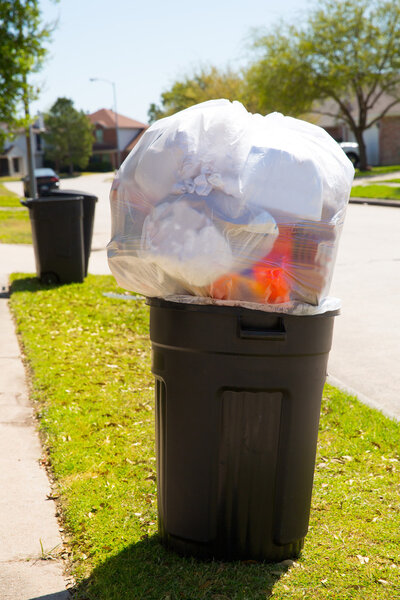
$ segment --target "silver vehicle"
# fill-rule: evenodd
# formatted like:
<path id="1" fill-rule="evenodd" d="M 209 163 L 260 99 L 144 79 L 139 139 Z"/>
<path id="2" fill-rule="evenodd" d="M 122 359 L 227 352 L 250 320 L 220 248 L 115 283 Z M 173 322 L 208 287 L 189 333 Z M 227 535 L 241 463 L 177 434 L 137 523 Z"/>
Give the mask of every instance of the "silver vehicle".
<path id="1" fill-rule="evenodd" d="M 358 143 L 354 142 L 341 142 L 339 145 L 353 164 L 355 168 L 358 166 L 359 162 L 359 147 Z"/>

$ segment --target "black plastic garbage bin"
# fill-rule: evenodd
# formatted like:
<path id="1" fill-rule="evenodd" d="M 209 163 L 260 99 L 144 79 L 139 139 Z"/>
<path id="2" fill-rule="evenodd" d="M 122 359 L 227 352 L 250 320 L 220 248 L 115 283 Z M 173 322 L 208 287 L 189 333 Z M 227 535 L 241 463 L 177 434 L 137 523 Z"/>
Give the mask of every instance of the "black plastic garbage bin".
<path id="1" fill-rule="evenodd" d="M 299 555 L 308 529 L 321 400 L 336 311 L 314 316 L 294 316 L 234 307 L 209 306 L 174 303 L 159 299 L 150 299 L 150 335 L 152 346 L 152 370 L 156 378 L 156 423 L 159 529 L 162 542 L 182 554 L 206 558 L 278 561 Z"/>
<path id="2" fill-rule="evenodd" d="M 32 199 L 21 200 L 21 204 L 28 207 L 30 217 L 37 275 L 43 282 L 50 283 L 61 282 L 59 283 L 82 282 L 85 276 L 85 259 L 83 237 L 83 210 L 82 197 L 78 195 L 63 198 L 50 195 L 49 196 Z"/>
<path id="3" fill-rule="evenodd" d="M 93 234 L 95 211 L 95 207 L 98 197 L 90 193 L 76 190 L 70 190 L 59 189 L 55 190 L 49 190 L 48 194 L 54 197 L 74 197 L 78 195 L 82 197 L 83 207 L 83 239 L 85 263 L 85 276 L 87 276 L 88 270 L 88 266 L 91 250 Z"/>

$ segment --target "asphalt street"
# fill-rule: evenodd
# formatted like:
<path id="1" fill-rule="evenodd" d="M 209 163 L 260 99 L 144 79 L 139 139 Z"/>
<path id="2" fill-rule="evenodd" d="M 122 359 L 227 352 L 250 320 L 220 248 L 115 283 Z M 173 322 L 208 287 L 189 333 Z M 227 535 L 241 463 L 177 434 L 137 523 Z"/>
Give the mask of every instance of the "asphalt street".
<path id="1" fill-rule="evenodd" d="M 358 396 L 361 400 L 390 416 L 400 419 L 400 370 L 398 366 L 398 356 L 400 349 L 400 208 L 351 203 L 348 207 L 331 288 L 331 295 L 340 298 L 342 302 L 341 314 L 335 320 L 334 338 L 328 366 L 329 381 Z M 93 245 L 88 271 L 96 274 L 109 273 L 105 248 L 110 238 L 110 224 L 109 195 L 112 179 L 112 173 L 84 176 L 62 181 L 61 188 L 88 191 L 98 196 L 95 219 Z M 7 268 L 13 271 L 34 271 L 33 253 L 31 247 L 7 247 L 0 244 L 0 276 L 7 260 Z M 21 182 L 12 182 L 6 186 L 21 194 Z"/>
<path id="2" fill-rule="evenodd" d="M 348 208 L 330 293 L 342 299 L 342 310 L 335 323 L 333 342 L 328 368 L 331 381 L 355 394 L 366 403 L 379 409 L 386 414 L 400 419 L 400 370 L 397 365 L 400 348 L 400 208 L 377 206 L 350 204 Z"/>

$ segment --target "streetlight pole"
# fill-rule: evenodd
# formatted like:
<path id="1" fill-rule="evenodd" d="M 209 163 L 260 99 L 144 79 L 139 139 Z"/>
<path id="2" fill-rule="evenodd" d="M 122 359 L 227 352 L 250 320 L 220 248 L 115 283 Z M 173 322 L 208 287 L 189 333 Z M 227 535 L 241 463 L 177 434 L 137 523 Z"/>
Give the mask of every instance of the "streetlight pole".
<path id="1" fill-rule="evenodd" d="M 116 133 L 117 155 L 117 170 L 120 165 L 120 158 L 119 135 L 118 118 L 117 109 L 117 103 L 116 86 L 115 82 L 111 81 L 107 79 L 99 78 L 90 78 L 90 82 L 101 81 L 108 83 L 112 85 L 113 91 L 113 100 L 115 120 Z"/>

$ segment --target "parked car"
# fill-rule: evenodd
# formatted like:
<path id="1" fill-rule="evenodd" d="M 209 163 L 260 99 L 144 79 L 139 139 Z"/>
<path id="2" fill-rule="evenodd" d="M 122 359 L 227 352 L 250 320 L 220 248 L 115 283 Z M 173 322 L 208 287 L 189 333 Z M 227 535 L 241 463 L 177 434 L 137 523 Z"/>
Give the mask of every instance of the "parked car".
<path id="1" fill-rule="evenodd" d="M 36 178 L 37 191 L 39 195 L 44 192 L 48 192 L 52 189 L 59 189 L 59 177 L 53 169 L 47 168 L 38 168 L 34 170 L 35 180 Z M 29 188 L 29 175 L 27 175 L 22 179 L 24 188 L 24 194 L 26 198 L 30 195 Z"/>
<path id="2" fill-rule="evenodd" d="M 355 168 L 358 166 L 359 162 L 359 147 L 358 143 L 352 142 L 342 142 L 341 141 L 340 146 L 352 163 Z"/>

